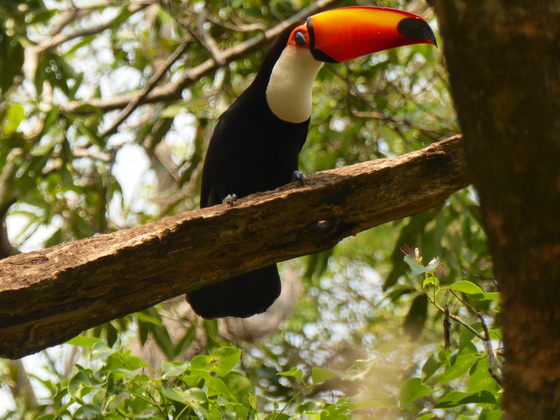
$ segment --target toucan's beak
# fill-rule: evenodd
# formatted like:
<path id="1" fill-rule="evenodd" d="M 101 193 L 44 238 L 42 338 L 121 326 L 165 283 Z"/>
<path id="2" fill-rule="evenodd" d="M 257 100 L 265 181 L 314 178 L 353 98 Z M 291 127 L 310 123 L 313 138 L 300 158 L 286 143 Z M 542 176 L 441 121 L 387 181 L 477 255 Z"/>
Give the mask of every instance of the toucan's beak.
<path id="1" fill-rule="evenodd" d="M 328 11 L 309 17 L 304 25 L 299 26 L 292 33 L 289 43 L 299 47 L 308 47 L 315 58 L 320 61 L 329 62 L 342 62 L 383 50 L 407 45 L 423 43 L 438 46 L 432 30 L 425 20 L 415 14 L 395 9 L 372 7 L 347 7 Z"/>

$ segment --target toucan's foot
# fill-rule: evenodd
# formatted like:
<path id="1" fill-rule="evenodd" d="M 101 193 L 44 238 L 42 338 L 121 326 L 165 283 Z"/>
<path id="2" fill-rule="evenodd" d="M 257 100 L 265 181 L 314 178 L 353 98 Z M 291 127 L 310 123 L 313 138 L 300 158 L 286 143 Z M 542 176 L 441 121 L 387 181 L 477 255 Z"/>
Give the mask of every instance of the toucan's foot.
<path id="1" fill-rule="evenodd" d="M 237 198 L 236 194 L 229 194 L 223 199 L 222 204 L 227 204 L 231 207 L 233 207 L 234 204 L 237 199 Z"/>
<path id="2" fill-rule="evenodd" d="M 292 173 L 292 181 L 297 181 L 302 185 L 300 186 L 304 186 L 306 178 L 306 175 L 302 172 L 297 170 Z"/>

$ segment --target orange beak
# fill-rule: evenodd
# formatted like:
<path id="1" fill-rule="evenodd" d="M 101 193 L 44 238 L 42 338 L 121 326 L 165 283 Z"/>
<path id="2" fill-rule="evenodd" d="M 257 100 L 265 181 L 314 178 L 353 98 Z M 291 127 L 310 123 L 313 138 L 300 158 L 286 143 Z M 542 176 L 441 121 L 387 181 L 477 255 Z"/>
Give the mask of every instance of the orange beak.
<path id="1" fill-rule="evenodd" d="M 309 17 L 305 24 L 299 26 L 293 30 L 288 42 L 296 47 L 309 48 L 315 59 L 326 62 L 342 62 L 383 50 L 407 45 L 424 43 L 438 46 L 432 30 L 425 20 L 412 13 L 394 9 L 375 7 L 347 7 L 328 11 Z"/>

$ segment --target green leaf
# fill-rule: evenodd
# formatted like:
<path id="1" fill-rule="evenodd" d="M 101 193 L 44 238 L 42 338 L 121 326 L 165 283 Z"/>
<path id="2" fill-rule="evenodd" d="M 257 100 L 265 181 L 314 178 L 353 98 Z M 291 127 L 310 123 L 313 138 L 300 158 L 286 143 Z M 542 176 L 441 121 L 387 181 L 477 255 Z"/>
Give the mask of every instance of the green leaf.
<path id="1" fill-rule="evenodd" d="M 105 344 L 102 340 L 96 337 L 77 336 L 67 341 L 66 344 L 83 347 L 90 348 L 91 348 L 97 343 L 101 343 Z"/>
<path id="2" fill-rule="evenodd" d="M 435 285 L 433 286 L 439 287 L 440 285 L 439 279 L 437 277 L 433 276 L 429 276 L 424 281 L 423 280 L 422 287 L 425 288 L 430 285 Z"/>
<path id="3" fill-rule="evenodd" d="M 321 410 L 320 415 L 320 420 L 347 420 L 351 417 L 348 416 L 349 408 L 347 404 L 345 403 L 346 399 L 340 399 L 337 403 L 333 404 L 329 404 L 325 406 L 323 410 Z"/>
<path id="4" fill-rule="evenodd" d="M 438 382 L 443 384 L 460 377 L 464 375 L 481 356 L 477 353 L 476 347 L 472 344 L 466 346 L 461 353 L 459 353 L 455 359 L 453 364 L 447 367 L 442 374 L 438 375 L 436 379 Z"/>
<path id="5" fill-rule="evenodd" d="M 79 133 L 88 139 L 91 144 L 103 148 L 104 146 L 104 139 L 98 136 L 97 132 L 95 131 L 94 127 L 89 126 L 82 121 L 77 121 L 75 125 Z"/>
<path id="6" fill-rule="evenodd" d="M 93 344 L 91 355 L 91 359 L 94 360 L 98 359 L 103 360 L 107 358 L 113 351 L 106 343 L 101 340 Z"/>
<path id="7" fill-rule="evenodd" d="M 93 379 L 93 374 L 91 370 L 82 368 L 81 366 L 77 365 L 78 371 L 70 380 L 68 386 L 68 391 L 70 395 L 74 398 L 79 400 L 85 395 L 92 391 L 93 387 L 97 384 Z"/>
<path id="8" fill-rule="evenodd" d="M 425 267 L 417 262 L 416 261 L 413 257 L 409 255 L 405 255 L 404 260 L 409 266 L 411 269 L 413 275 L 418 275 L 426 272 Z"/>
<path id="9" fill-rule="evenodd" d="M 47 133 L 50 129 L 57 121 L 59 117 L 60 111 L 60 106 L 58 105 L 54 105 L 51 110 L 47 112 L 44 123 L 42 129 L 42 133 Z"/>
<path id="10" fill-rule="evenodd" d="M 190 364 L 186 362 L 172 361 L 171 362 L 163 361 L 162 364 L 162 378 L 166 378 L 173 377 L 177 376 L 185 372 L 190 366 Z"/>
<path id="11" fill-rule="evenodd" d="M 4 120 L 3 131 L 4 135 L 10 136 L 16 132 L 19 126 L 23 120 L 25 116 L 24 108 L 19 104 L 12 104 L 7 108 L 6 116 Z"/>
<path id="12" fill-rule="evenodd" d="M 319 411 L 322 405 L 318 402 L 314 401 L 307 401 L 305 402 L 300 404 L 296 407 L 295 412 L 301 414 L 306 414 L 311 413 L 317 411 Z"/>
<path id="13" fill-rule="evenodd" d="M 470 346 L 471 351 L 472 349 L 473 343 L 472 343 L 475 338 L 476 337 L 474 333 L 469 330 L 465 329 L 463 329 L 460 334 L 459 336 L 458 347 L 458 352 L 461 353 L 466 346 Z M 476 328 L 476 324 L 472 326 L 474 327 L 472 328 Z M 474 352 L 474 349 L 473 351 L 470 352 Z"/>
<path id="14" fill-rule="evenodd" d="M 66 51 L 65 51 L 64 55 L 65 59 L 66 57 L 72 59 L 73 54 L 79 49 L 84 46 L 87 46 L 93 42 L 96 38 L 95 36 L 84 36 L 80 38 L 79 37 L 79 41 L 75 43 Z"/>
<path id="15" fill-rule="evenodd" d="M 236 372 L 231 372 L 223 378 L 224 383 L 226 384 L 227 388 L 240 403 L 247 404 L 251 395 L 255 395 L 255 387 L 251 380 L 246 377 L 240 373 Z"/>
<path id="16" fill-rule="evenodd" d="M 417 275 L 425 273 L 434 271 L 440 264 L 439 259 L 435 258 L 435 262 L 427 266 L 420 265 L 411 255 L 405 255 L 404 260 L 410 267 L 413 275 Z"/>
<path id="17" fill-rule="evenodd" d="M 497 401 L 494 395 L 488 391 L 474 392 L 469 393 L 467 392 L 452 391 L 446 395 L 436 404 L 434 408 L 446 409 L 456 407 L 462 405 L 474 403 L 479 404 L 493 404 L 497 405 Z"/>
<path id="18" fill-rule="evenodd" d="M 315 385 L 335 377 L 340 377 L 340 373 L 333 370 L 320 368 L 313 368 L 312 371 L 312 383 Z"/>
<path id="19" fill-rule="evenodd" d="M 477 294 L 483 294 L 483 290 L 478 286 L 472 282 L 463 280 L 450 285 L 442 287 L 442 289 L 448 289 L 459 292 L 476 295 Z"/>
<path id="20" fill-rule="evenodd" d="M 429 413 L 416 418 L 415 420 L 429 420 L 435 417 L 435 414 Z"/>
<path id="21" fill-rule="evenodd" d="M 202 413 L 206 418 L 208 413 L 205 407 L 208 401 L 206 393 L 202 390 L 198 388 L 190 388 L 186 390 L 183 390 L 177 387 L 171 387 L 167 385 L 163 385 L 161 389 L 163 395 L 169 399 L 186 405 Z"/>
<path id="22" fill-rule="evenodd" d="M 206 337 L 208 341 L 208 348 L 212 349 L 220 346 L 219 340 L 218 335 L 219 337 L 218 330 L 218 324 L 216 319 L 211 320 L 204 320 L 203 325 L 204 330 Z"/>
<path id="23" fill-rule="evenodd" d="M 233 399 L 233 395 L 231 391 L 224 381 L 223 378 L 212 375 L 212 372 L 204 371 L 195 369 L 191 370 L 191 375 L 198 377 L 198 380 L 203 379 L 204 381 L 204 385 L 208 390 L 207 392 L 209 397 L 220 396 L 229 401 Z"/>
<path id="24" fill-rule="evenodd" d="M 423 384 L 421 379 L 417 377 L 406 379 L 401 385 L 400 390 L 400 399 L 404 407 L 417 400 L 433 393 L 434 391 L 428 386 Z"/>
<path id="25" fill-rule="evenodd" d="M 273 413 L 275 414 L 268 416 L 270 417 L 266 417 L 267 420 L 292 420 L 293 418 L 293 417 L 287 414 L 283 413 Z M 311 420 L 315 420 L 317 417 L 313 418 L 315 419 L 311 419 Z"/>
<path id="26" fill-rule="evenodd" d="M 197 328 L 194 322 L 187 330 L 184 335 L 179 341 L 175 347 L 174 352 L 176 355 L 180 355 L 184 353 L 190 346 L 193 342 L 196 337 Z"/>
<path id="27" fill-rule="evenodd" d="M 503 340 L 503 333 L 501 329 L 490 329 L 489 332 L 490 338 L 493 340 L 499 340 L 499 341 Z"/>
<path id="28" fill-rule="evenodd" d="M 303 375 L 303 371 L 301 369 L 294 367 L 292 367 L 289 371 L 283 372 L 278 373 L 278 375 L 289 377 L 293 377 L 297 379 L 301 382 L 304 383 Z"/>
<path id="29" fill-rule="evenodd" d="M 54 148 L 56 146 L 64 141 L 64 137 L 62 135 L 54 136 L 44 136 L 41 142 L 34 147 L 31 151 L 31 156 L 49 156 Z"/>
<path id="30" fill-rule="evenodd" d="M 483 409 L 478 419 L 479 420 L 501 420 L 503 416 L 503 413 L 501 409 L 495 410 Z"/>
<path id="31" fill-rule="evenodd" d="M 499 301 L 501 300 L 501 294 L 498 292 L 485 292 L 481 294 L 481 298 L 477 295 L 473 296 L 476 298 L 480 300 L 484 300 Z"/>
<path id="32" fill-rule="evenodd" d="M 476 392 L 485 390 L 496 394 L 501 387 L 489 373 L 489 358 L 487 357 L 478 361 L 474 365 L 469 373 L 468 384 L 468 392 Z"/>
<path id="33" fill-rule="evenodd" d="M 183 101 L 179 103 L 175 103 L 171 104 L 164 109 L 160 114 L 160 118 L 167 119 L 172 119 L 176 116 L 180 114 L 186 114 L 186 105 Z"/>
<path id="34" fill-rule="evenodd" d="M 161 316 L 160 318 L 159 314 L 155 308 L 150 308 L 146 310 L 141 312 L 139 312 L 134 314 L 139 322 L 148 323 L 158 326 L 162 326 Z"/>
<path id="35" fill-rule="evenodd" d="M 4 29 L 6 24 L 0 19 L 0 91 L 3 97 L 12 85 L 14 78 L 20 73 L 24 62 L 24 49 L 20 42 L 19 42 L 13 37 L 8 36 Z"/>
<path id="36" fill-rule="evenodd" d="M 138 357 L 131 354 L 129 350 L 125 352 L 116 352 L 110 355 L 107 362 L 107 369 L 112 370 L 119 369 L 123 369 L 131 371 L 134 371 L 141 368 L 149 367 L 145 361 Z"/>
<path id="37" fill-rule="evenodd" d="M 216 373 L 220 376 L 225 376 L 234 368 L 239 361 L 241 356 L 241 350 L 231 347 L 222 347 L 217 349 L 209 355 L 199 355 L 192 359 L 191 364 L 192 368 L 195 369 L 208 370 Z"/>
<path id="38" fill-rule="evenodd" d="M 436 371 L 443 365 L 443 362 L 439 361 L 435 355 L 436 354 L 433 354 L 429 356 L 429 357 L 426 361 L 422 367 L 422 372 L 423 380 L 426 381 L 431 378 Z"/>
<path id="39" fill-rule="evenodd" d="M 161 326 L 154 326 L 151 331 L 154 338 L 158 346 L 162 351 L 168 359 L 173 359 L 176 355 L 174 352 L 174 348 L 173 343 L 166 326 L 162 324 Z"/>
<path id="40" fill-rule="evenodd" d="M 73 417 L 76 418 L 99 418 L 100 415 L 101 417 L 101 408 L 99 405 L 93 404 L 84 404 L 74 413 Z"/>

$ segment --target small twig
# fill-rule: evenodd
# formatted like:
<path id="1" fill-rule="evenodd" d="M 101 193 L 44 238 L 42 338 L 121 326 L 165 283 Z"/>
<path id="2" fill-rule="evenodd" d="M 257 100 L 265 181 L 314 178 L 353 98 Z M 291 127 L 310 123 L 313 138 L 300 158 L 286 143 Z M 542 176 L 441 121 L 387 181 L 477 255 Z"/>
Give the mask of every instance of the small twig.
<path id="1" fill-rule="evenodd" d="M 244 32 L 265 31 L 267 27 L 260 23 L 256 23 L 246 24 L 237 21 L 237 17 L 231 14 L 230 14 L 229 18 L 234 23 L 223 22 L 216 18 L 211 16 L 206 19 L 216 25 L 236 32 Z"/>
<path id="2" fill-rule="evenodd" d="M 71 40 L 82 37 L 97 34 L 111 27 L 119 17 L 99 25 L 79 30 L 68 34 L 61 32 L 65 27 L 79 19 L 89 14 L 80 9 L 76 9 L 68 12 L 68 15 L 63 15 L 51 33 L 50 37 L 44 39 L 34 46 L 27 48 L 26 53 L 26 57 L 23 69 L 26 78 L 30 80 L 34 79 L 39 60 L 42 54 L 55 48 Z M 148 3 L 131 6 L 131 12 L 135 13 L 147 7 Z"/>
<path id="3" fill-rule="evenodd" d="M 61 12 L 59 20 L 55 24 L 55 25 L 51 31 L 50 36 L 53 37 L 61 33 L 63 29 L 71 23 L 83 16 L 85 12 L 81 9 L 79 9 L 72 4 L 71 8 Z"/>
<path id="4" fill-rule="evenodd" d="M 30 382 L 28 373 L 26 371 L 22 360 L 12 360 L 7 362 L 7 366 L 9 373 L 14 379 L 9 385 L 10 391 L 15 402 L 19 402 L 20 398 L 27 399 L 26 404 L 29 409 L 35 409 L 38 405 L 37 398 L 33 387 Z"/>
<path id="5" fill-rule="evenodd" d="M 99 134 L 103 138 L 115 133 L 120 125 L 124 122 L 155 87 L 165 74 L 170 68 L 190 46 L 190 41 L 184 41 L 167 60 L 165 64 L 157 72 L 141 92 L 141 93 L 132 99 L 108 129 Z"/>
<path id="6" fill-rule="evenodd" d="M 425 133 L 435 134 L 439 136 L 449 134 L 443 130 L 422 127 L 414 124 L 406 119 L 384 114 L 384 113 L 376 111 L 364 112 L 351 109 L 352 115 L 369 120 L 373 119 L 391 123 L 395 125 L 394 129 L 400 125 L 404 125 L 412 129 L 420 130 Z M 333 72 L 337 76 L 347 85 L 349 94 L 353 97 L 369 107 L 374 108 L 370 100 L 366 96 L 356 89 L 353 83 L 346 77 L 334 66 L 329 66 L 329 70 Z M 404 138 L 404 136 L 399 131 L 399 135 Z"/>
<path id="7" fill-rule="evenodd" d="M 133 1 L 120 1 L 117 5 L 117 2 L 113 1 L 109 1 L 105 3 L 93 3 L 90 5 L 80 5 L 79 8 L 72 1 L 69 7 L 52 10 L 46 10 L 47 13 L 53 12 L 60 13 L 67 13 L 76 10 L 89 13 L 98 10 L 113 7 L 118 7 L 140 6 L 147 7 L 155 4 L 159 4 L 159 0 L 153 0 L 139 1 L 135 0 Z"/>
<path id="8" fill-rule="evenodd" d="M 462 320 L 459 316 L 449 313 L 448 309 L 442 307 L 437 303 L 435 299 L 435 295 L 432 297 L 427 295 L 431 302 L 435 307 L 435 308 L 441 312 L 447 317 L 454 320 L 466 328 L 474 334 L 478 339 L 485 340 L 484 336 L 477 331 L 466 322 Z"/>
<path id="9" fill-rule="evenodd" d="M 471 332 L 484 343 L 488 354 L 490 364 L 489 369 L 490 375 L 502 386 L 502 378 L 498 371 L 501 370 L 501 365 L 496 358 L 491 344 L 491 340 L 488 328 L 485 320 L 482 314 L 480 313 L 473 307 L 458 296 L 452 291 L 450 292 L 462 303 L 468 308 L 475 313 L 481 322 L 484 334 L 480 333 L 469 324 L 456 315 L 450 314 L 447 307 L 443 308 L 435 302 L 435 298 L 432 302 L 436 309 L 444 314 L 446 323 L 448 319 L 452 319 L 460 324 Z M 447 345 L 447 338 L 446 340 L 446 347 Z"/>
<path id="10" fill-rule="evenodd" d="M 63 25 L 66 26 L 75 21 L 77 18 L 85 16 L 78 9 L 74 14 L 64 17 L 54 30 L 50 37 L 40 42 L 37 47 L 40 53 L 50 50 L 59 46 L 64 43 L 77 38 L 97 34 L 111 27 L 118 18 L 109 21 L 93 27 L 85 28 L 68 34 L 60 32 L 64 29 L 59 26 Z M 147 7 L 147 4 L 143 4 L 139 5 L 131 6 L 131 13 L 135 13 Z"/>
<path id="11" fill-rule="evenodd" d="M 204 7 L 202 11 L 197 18 L 197 27 L 196 31 L 192 30 L 188 25 L 187 29 L 191 35 L 197 39 L 205 49 L 209 52 L 211 56 L 214 60 L 219 66 L 223 66 L 225 63 L 222 52 L 220 50 L 217 43 L 203 27 L 208 15 L 208 8 Z"/>
<path id="12" fill-rule="evenodd" d="M 451 330 L 450 314 L 448 306 L 446 301 L 444 312 L 444 348 L 448 351 L 451 347 L 450 329 Z"/>
<path id="13" fill-rule="evenodd" d="M 455 297 L 478 317 L 481 323 L 484 333 L 484 337 L 482 340 L 486 347 L 489 358 L 490 363 L 489 368 L 489 373 L 501 386 L 502 382 L 502 378 L 498 371 L 501 370 L 501 365 L 496 358 L 492 347 L 490 333 L 487 325 L 483 315 L 478 311 L 471 305 L 456 294 L 452 290 L 452 293 Z"/>
<path id="14" fill-rule="evenodd" d="M 93 150 L 89 148 L 75 148 L 72 150 L 73 156 L 79 158 L 88 158 L 106 163 L 110 163 L 115 159 L 111 154 L 98 150 Z"/>
<path id="15" fill-rule="evenodd" d="M 190 20 L 177 16 L 180 14 L 174 10 L 168 10 L 168 13 L 174 16 L 177 21 L 184 27 L 191 37 L 201 44 L 203 48 L 207 50 L 214 62 L 221 67 L 225 64 L 223 54 L 217 43 L 204 28 L 204 24 L 208 19 L 208 7 L 205 5 L 200 13 L 196 17 L 196 30 L 191 24 Z"/>
<path id="16" fill-rule="evenodd" d="M 459 323 L 466 328 L 475 335 L 479 339 L 484 341 L 485 337 L 477 331 L 466 322 L 462 320 L 459 316 L 451 314 L 449 314 L 449 317 L 455 321 Z M 439 307 L 438 307 L 441 311 L 443 309 Z M 443 311 L 445 314 L 444 310 Z"/>

